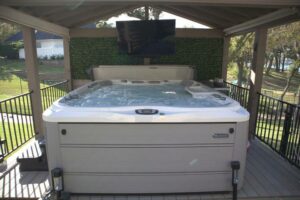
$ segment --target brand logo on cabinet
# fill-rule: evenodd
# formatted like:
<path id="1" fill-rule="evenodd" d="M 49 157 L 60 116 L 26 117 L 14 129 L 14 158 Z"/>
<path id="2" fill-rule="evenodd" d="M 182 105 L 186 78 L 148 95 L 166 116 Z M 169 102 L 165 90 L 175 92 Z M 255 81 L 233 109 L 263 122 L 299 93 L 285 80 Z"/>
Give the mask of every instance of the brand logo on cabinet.
<path id="1" fill-rule="evenodd" d="M 215 139 L 220 139 L 229 138 L 229 134 L 227 133 L 215 133 L 211 136 Z"/>

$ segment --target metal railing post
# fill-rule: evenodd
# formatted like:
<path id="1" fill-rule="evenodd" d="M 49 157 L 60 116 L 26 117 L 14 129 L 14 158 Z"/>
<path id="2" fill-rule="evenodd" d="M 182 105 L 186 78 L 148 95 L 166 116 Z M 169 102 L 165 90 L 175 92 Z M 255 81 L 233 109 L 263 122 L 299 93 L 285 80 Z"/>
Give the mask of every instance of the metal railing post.
<path id="1" fill-rule="evenodd" d="M 290 132 L 291 125 L 292 121 L 292 117 L 294 109 L 294 107 L 289 104 L 287 104 L 287 107 L 285 111 L 285 117 L 283 129 L 282 138 L 280 144 L 280 152 L 282 155 L 286 155 L 287 148 Z"/>

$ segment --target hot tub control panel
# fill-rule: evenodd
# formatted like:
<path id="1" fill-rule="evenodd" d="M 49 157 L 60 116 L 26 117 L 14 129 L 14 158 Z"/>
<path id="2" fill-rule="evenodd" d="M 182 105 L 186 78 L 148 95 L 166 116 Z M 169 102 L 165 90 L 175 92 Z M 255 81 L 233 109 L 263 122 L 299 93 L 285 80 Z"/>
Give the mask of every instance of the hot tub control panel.
<path id="1" fill-rule="evenodd" d="M 136 114 L 145 115 L 151 115 L 158 114 L 159 111 L 155 109 L 137 109 L 135 110 Z"/>

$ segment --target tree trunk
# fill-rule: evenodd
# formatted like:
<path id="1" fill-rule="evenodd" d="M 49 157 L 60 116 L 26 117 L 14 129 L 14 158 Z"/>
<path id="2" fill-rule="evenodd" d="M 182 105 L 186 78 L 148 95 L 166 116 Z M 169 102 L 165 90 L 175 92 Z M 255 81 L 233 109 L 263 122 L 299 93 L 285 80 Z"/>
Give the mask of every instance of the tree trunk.
<path id="1" fill-rule="evenodd" d="M 238 86 L 240 86 L 242 85 L 243 73 L 243 61 L 241 62 L 237 62 L 238 68 L 238 84 L 237 82 Z"/>
<path id="2" fill-rule="evenodd" d="M 284 97 L 290 86 L 292 78 L 293 78 L 297 71 L 298 73 L 298 70 L 297 70 L 293 70 L 287 80 L 287 83 L 280 98 L 282 101 Z"/>
<path id="3" fill-rule="evenodd" d="M 281 71 L 284 72 L 285 68 L 284 70 L 285 65 L 285 61 L 286 59 L 285 55 L 283 55 L 282 62 Z"/>
<path id="4" fill-rule="evenodd" d="M 270 57 L 266 71 L 266 75 L 269 75 L 271 68 L 273 64 L 274 58 L 274 56 L 270 56 Z"/>
<path id="5" fill-rule="evenodd" d="M 280 63 L 278 54 L 276 54 L 275 57 L 275 69 L 278 73 L 279 71 L 279 67 Z"/>
<path id="6" fill-rule="evenodd" d="M 297 104 L 300 105 L 300 83 L 299 85 L 298 90 L 297 94 L 298 92 L 298 100 Z"/>

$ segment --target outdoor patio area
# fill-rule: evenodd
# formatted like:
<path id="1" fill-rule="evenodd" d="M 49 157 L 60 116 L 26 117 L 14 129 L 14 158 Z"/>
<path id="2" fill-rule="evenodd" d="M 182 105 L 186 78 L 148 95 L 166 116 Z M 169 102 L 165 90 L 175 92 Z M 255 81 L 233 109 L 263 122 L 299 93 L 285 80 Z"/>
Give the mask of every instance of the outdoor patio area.
<path id="1" fill-rule="evenodd" d="M 0 20 L 22 33 L 21 43 L 25 56 L 23 62 L 14 62 L 12 58 L 0 54 L 0 75 L 4 74 L 0 89 L 0 200 L 46 200 L 57 199 L 48 194 L 70 192 L 71 199 L 136 200 L 201 200 L 205 199 L 290 200 L 300 200 L 300 18 L 300 0 L 91 0 L 0 0 Z M 47 71 L 42 61 L 49 60 L 38 55 L 39 44 L 35 32 L 40 31 L 60 37 L 59 49 L 63 49 L 63 55 L 60 59 L 61 69 L 52 68 Z M 40 82 L 46 71 L 52 74 L 57 70 L 61 73 L 61 81 Z M 138 20 L 117 20 L 111 26 L 108 19 L 125 14 L 129 16 L 138 15 Z M 198 24 L 196 26 L 179 26 L 179 18 Z M 21 87 L 20 93 L 12 87 L 11 77 L 15 79 L 15 87 Z M 283 98 L 288 93 L 293 95 L 293 102 Z M 163 13 L 172 15 L 171 19 L 162 18 Z M 238 185 L 243 181 L 243 187 L 237 192 Z M 22 82 L 26 83 L 26 89 L 22 88 Z M 17 74 L 24 73 L 22 80 Z M 5 93 L 8 89 L 14 93 Z"/>
<path id="2" fill-rule="evenodd" d="M 262 199 L 266 198 L 273 199 L 300 199 L 300 175 L 299 170 L 291 165 L 268 147 L 256 139 L 252 143 L 247 156 L 247 163 L 244 187 L 239 191 L 238 196 L 241 199 Z M 16 198 L 40 198 L 46 193 L 50 186 L 48 172 L 19 172 L 19 165 L 11 165 L 14 163 L 7 163 L 12 167 L 1 174 L 0 185 L 0 198 L 5 198 L 9 199 Z M 212 194 L 178 194 L 150 195 L 101 195 L 93 196 L 73 195 L 71 199 L 140 199 L 147 200 L 154 199 L 158 200 L 163 199 L 178 199 L 182 200 L 187 199 L 191 200 L 202 199 L 232 199 L 231 193 L 214 193 Z M 33 139 L 12 157 L 23 155 L 27 156 L 31 154 L 39 155 L 38 145 Z M 12 162 L 13 158 L 9 158 L 7 162 Z"/>

